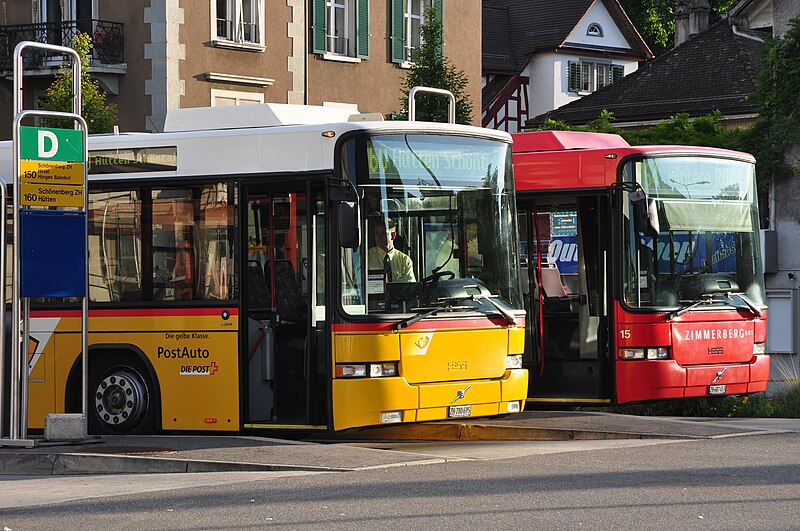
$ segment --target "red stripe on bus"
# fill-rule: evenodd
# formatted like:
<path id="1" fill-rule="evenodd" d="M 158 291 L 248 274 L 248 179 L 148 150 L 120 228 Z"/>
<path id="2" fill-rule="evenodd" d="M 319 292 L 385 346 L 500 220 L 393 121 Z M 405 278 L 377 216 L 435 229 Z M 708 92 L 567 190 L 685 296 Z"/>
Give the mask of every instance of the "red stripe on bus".
<path id="1" fill-rule="evenodd" d="M 89 317 L 143 317 L 192 316 L 211 316 L 220 315 L 222 311 L 226 311 L 232 316 L 238 316 L 238 308 L 184 308 L 162 309 L 149 308 L 143 309 L 93 309 L 89 311 Z M 82 313 L 81 310 L 31 310 L 31 317 L 37 318 L 74 317 L 80 317 Z"/>

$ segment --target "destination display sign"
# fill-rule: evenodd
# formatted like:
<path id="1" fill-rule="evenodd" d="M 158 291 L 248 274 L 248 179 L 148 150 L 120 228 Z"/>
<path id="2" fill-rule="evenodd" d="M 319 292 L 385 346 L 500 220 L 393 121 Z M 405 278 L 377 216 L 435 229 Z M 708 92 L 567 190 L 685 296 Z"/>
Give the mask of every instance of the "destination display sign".
<path id="1" fill-rule="evenodd" d="M 83 185 L 85 166 L 83 163 L 71 162 L 56 162 L 33 160 L 22 160 L 20 163 L 20 174 L 19 178 L 21 182 L 45 184 L 60 184 Z"/>
<path id="2" fill-rule="evenodd" d="M 50 184 L 46 185 L 26 183 L 20 183 L 20 205 L 25 206 L 73 207 L 82 208 L 84 204 L 83 186 L 75 186 Z"/>

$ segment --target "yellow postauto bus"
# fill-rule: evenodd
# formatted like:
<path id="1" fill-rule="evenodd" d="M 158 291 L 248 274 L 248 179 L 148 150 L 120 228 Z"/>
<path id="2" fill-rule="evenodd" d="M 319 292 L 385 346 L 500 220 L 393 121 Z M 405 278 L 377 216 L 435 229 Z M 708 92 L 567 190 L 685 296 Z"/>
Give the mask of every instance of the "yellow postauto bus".
<path id="1" fill-rule="evenodd" d="M 333 108 L 268 104 L 252 106 L 179 110 L 169 113 L 164 132 L 93 136 L 89 138 L 89 432 L 126 434 L 186 430 L 236 431 L 260 428 L 343 429 L 375 425 L 514 413 L 524 409 L 528 372 L 521 368 L 526 318 L 520 296 L 510 135 L 467 126 L 416 122 L 350 121 L 351 111 Z M 31 300 L 28 427 L 42 428 L 46 414 L 81 411 L 80 305 L 67 299 Z M 11 145 L 0 142 L 0 164 L 10 169 Z"/>

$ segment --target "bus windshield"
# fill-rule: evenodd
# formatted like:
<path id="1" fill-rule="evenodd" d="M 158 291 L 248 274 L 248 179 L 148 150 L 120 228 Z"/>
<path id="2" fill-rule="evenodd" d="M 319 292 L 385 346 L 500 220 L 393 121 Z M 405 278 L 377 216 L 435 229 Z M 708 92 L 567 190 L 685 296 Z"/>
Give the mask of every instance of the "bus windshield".
<path id="1" fill-rule="evenodd" d="M 698 301 L 743 306 L 742 302 L 762 306 L 765 301 L 764 283 L 760 256 L 758 208 L 753 164 L 744 161 L 692 156 L 671 156 L 630 161 L 623 167 L 623 181 L 638 183 L 654 203 L 658 223 L 647 223 L 646 205 L 638 204 L 631 193 L 623 203 L 624 249 L 623 273 L 624 301 L 629 307 L 683 307 Z"/>
<path id="2" fill-rule="evenodd" d="M 341 303 L 346 312 L 352 315 L 417 313 L 431 310 L 479 312 L 489 314 L 521 308 L 516 242 L 515 206 L 510 144 L 492 140 L 442 135 L 392 134 L 353 138 L 342 145 L 340 166 L 343 176 L 358 184 L 364 194 L 361 206 L 362 243 L 359 249 L 341 249 Z"/>

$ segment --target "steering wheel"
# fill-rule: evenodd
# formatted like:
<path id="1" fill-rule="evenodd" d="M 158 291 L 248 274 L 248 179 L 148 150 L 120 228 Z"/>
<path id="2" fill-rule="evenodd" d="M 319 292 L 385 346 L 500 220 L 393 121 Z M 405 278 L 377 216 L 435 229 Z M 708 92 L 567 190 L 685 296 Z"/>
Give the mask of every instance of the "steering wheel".
<path id="1" fill-rule="evenodd" d="M 426 284 L 438 282 L 441 279 L 449 280 L 455 278 L 455 273 L 450 271 L 438 271 L 428 276 L 423 278 L 421 281 L 422 284 Z"/>

